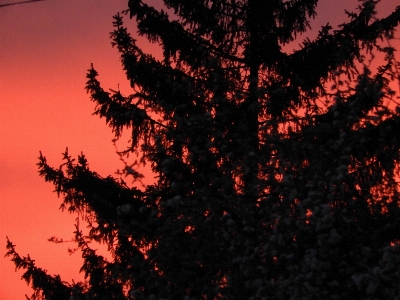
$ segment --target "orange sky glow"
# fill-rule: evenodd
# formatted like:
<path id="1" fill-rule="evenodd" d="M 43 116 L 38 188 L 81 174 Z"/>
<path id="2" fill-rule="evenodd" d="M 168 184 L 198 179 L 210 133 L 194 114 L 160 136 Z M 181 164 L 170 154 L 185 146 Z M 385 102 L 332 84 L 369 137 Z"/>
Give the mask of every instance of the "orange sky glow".
<path id="1" fill-rule="evenodd" d="M 128 0 L 50 0 L 7 6 L 1 6 L 18 0 L 0 0 L 0 283 L 0 300 L 25 299 L 24 294 L 32 295 L 32 291 L 21 278 L 22 271 L 15 273 L 15 267 L 9 258 L 4 258 L 7 235 L 21 255 L 30 255 L 37 265 L 48 270 L 50 274 L 60 274 L 64 281 L 82 280 L 80 251 L 70 256 L 67 249 L 75 245 L 71 243 L 57 244 L 46 241 L 53 236 L 67 240 L 72 239 L 76 216 L 59 210 L 61 201 L 53 191 L 53 186 L 39 177 L 36 165 L 40 151 L 47 157 L 49 164 L 56 167 L 60 165 L 63 151 L 68 147 L 70 156 L 76 157 L 82 151 L 88 159 L 90 168 L 103 176 L 115 175 L 116 170 L 123 167 L 112 143 L 113 135 L 104 120 L 92 115 L 94 106 L 85 90 L 86 74 L 92 62 L 100 74 L 98 78 L 104 89 L 120 89 L 123 94 L 130 94 L 130 88 L 121 66 L 117 49 L 112 48 L 109 34 L 112 30 L 112 16 L 126 8 Z M 312 29 L 317 30 L 328 22 L 334 27 L 347 20 L 343 9 L 354 11 L 358 0 L 322 0 L 319 7 L 317 19 L 311 23 Z M 398 0 L 383 0 L 378 6 L 379 16 L 387 16 L 398 4 Z M 157 45 L 141 43 L 146 51 L 157 54 Z M 126 25 L 135 34 L 134 20 L 125 19 Z M 152 175 L 148 173 L 145 182 L 153 182 Z M 148 1 L 155 4 L 162 0 Z M 121 148 L 127 146 L 122 143 Z"/>

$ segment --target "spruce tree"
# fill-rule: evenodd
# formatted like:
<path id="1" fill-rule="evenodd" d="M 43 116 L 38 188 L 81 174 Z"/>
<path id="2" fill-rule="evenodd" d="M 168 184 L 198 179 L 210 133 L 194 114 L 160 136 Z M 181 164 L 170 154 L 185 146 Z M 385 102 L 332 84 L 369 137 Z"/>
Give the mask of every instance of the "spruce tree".
<path id="1" fill-rule="evenodd" d="M 61 168 L 52 168 L 41 153 L 38 165 L 40 174 L 55 186 L 57 193 L 63 197 L 63 208 L 83 214 L 91 227 L 87 238 L 77 226 L 75 238 L 84 260 L 82 271 L 87 279 L 85 283 L 67 283 L 37 267 L 29 257 L 20 257 L 11 241 L 7 243 L 8 252 L 17 267 L 26 270 L 23 276 L 36 292 L 31 299 L 151 299 L 400 299 L 400 210 L 399 206 L 400 110 L 398 97 L 389 85 L 399 80 L 399 66 L 396 62 L 393 47 L 381 46 L 392 38 L 400 20 L 400 6 L 391 14 L 381 19 L 376 18 L 376 0 L 361 1 L 356 12 L 346 12 L 349 20 L 334 30 L 329 24 L 321 28 L 315 40 L 305 39 L 300 49 L 287 52 L 285 46 L 310 29 L 309 22 L 316 14 L 317 0 L 206 0 L 200 1 L 164 0 L 165 10 L 152 7 L 141 0 L 129 0 L 126 14 L 136 20 L 138 33 L 163 48 L 163 59 L 154 58 L 139 47 L 124 25 L 122 13 L 114 16 L 113 44 L 120 52 L 122 65 L 131 84 L 132 94 L 124 95 L 119 91 L 106 91 L 101 86 L 93 65 L 87 72 L 87 90 L 96 105 L 95 113 L 106 120 L 118 139 L 127 129 L 131 134 L 131 144 L 121 155 L 138 154 L 141 164 L 149 163 L 156 178 L 154 185 L 134 187 L 115 177 L 102 177 L 90 169 L 83 153 L 75 160 L 65 151 Z M 90 247 L 89 240 L 106 243 L 113 259 L 107 260 Z M 142 174 L 127 163 L 123 173 L 138 181 Z M 373 55 L 385 56 L 377 68 L 369 68 Z"/>

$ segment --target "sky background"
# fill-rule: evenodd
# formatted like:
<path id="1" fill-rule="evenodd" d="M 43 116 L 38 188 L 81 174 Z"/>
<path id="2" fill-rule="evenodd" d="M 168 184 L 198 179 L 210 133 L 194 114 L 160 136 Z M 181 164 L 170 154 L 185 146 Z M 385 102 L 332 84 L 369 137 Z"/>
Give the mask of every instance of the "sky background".
<path id="1" fill-rule="evenodd" d="M 1 7 L 5 4 L 19 2 L 14 0 L 0 0 L 0 289 L 0 300 L 24 299 L 24 295 L 33 293 L 21 279 L 22 271 L 15 272 L 15 268 L 9 258 L 4 258 L 7 235 L 15 245 L 20 255 L 30 255 L 37 265 L 49 271 L 49 274 L 60 274 L 64 281 L 81 280 L 83 276 L 79 272 L 81 265 L 80 252 L 69 255 L 66 249 L 75 246 L 71 243 L 55 244 L 46 241 L 53 236 L 65 239 L 72 239 L 76 216 L 59 210 L 61 201 L 53 191 L 53 186 L 38 176 L 36 163 L 40 150 L 46 156 L 50 165 L 56 167 L 61 164 L 62 154 L 68 146 L 70 155 L 75 157 L 82 151 L 87 156 L 90 168 L 103 176 L 114 175 L 116 170 L 123 167 L 111 142 L 113 135 L 104 120 L 92 115 L 94 106 L 85 90 L 86 73 L 92 62 L 99 73 L 99 79 L 104 89 L 120 89 L 123 94 L 130 93 L 129 84 L 122 69 L 117 49 L 112 48 L 109 34 L 112 30 L 112 16 L 127 7 L 127 0 L 51 0 Z M 311 22 L 313 29 L 317 30 L 328 22 L 335 27 L 346 20 L 344 9 L 355 11 L 357 0 L 322 0 L 319 6 L 317 19 Z M 378 7 L 379 16 L 385 16 L 395 8 L 398 0 L 383 0 Z M 140 40 L 138 45 L 143 45 L 146 51 L 158 54 L 157 47 L 153 44 L 147 45 Z M 126 18 L 126 24 L 135 36 L 134 21 Z M 121 150 L 126 145 L 120 144 Z"/>

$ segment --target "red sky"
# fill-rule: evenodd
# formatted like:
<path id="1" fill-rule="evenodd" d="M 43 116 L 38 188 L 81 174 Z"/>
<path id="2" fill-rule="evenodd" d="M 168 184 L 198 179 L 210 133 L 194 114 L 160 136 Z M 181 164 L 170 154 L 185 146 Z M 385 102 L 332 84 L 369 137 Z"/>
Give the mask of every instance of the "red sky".
<path id="1" fill-rule="evenodd" d="M 79 251 L 70 257 L 66 250 L 74 244 L 54 244 L 46 241 L 53 235 L 67 240 L 73 236 L 75 216 L 59 210 L 61 200 L 52 192 L 53 186 L 38 176 L 36 164 L 40 150 L 47 157 L 50 164 L 56 167 L 61 163 L 61 154 L 67 146 L 71 155 L 76 157 L 82 150 L 86 155 L 92 168 L 105 177 L 122 167 L 111 142 L 113 135 L 103 120 L 91 115 L 94 110 L 94 106 L 85 91 L 86 72 L 92 62 L 100 74 L 99 78 L 104 88 L 120 89 L 124 93 L 129 93 L 129 85 L 121 68 L 117 51 L 111 47 L 109 33 L 112 29 L 112 15 L 127 8 L 127 0 L 48 0 L 39 2 L 0 7 L 0 283 L 0 300 L 24 299 L 24 295 L 33 293 L 21 279 L 22 272 L 15 273 L 14 265 L 4 255 L 7 235 L 16 246 L 21 255 L 30 255 L 40 267 L 47 269 L 50 274 L 60 274 L 65 281 L 78 280 L 82 278 L 78 273 L 81 261 Z M 315 30 L 329 21 L 332 26 L 345 21 L 344 9 L 354 10 L 357 0 L 322 0 L 318 11 L 319 15 L 312 25 Z M 394 9 L 399 0 L 383 0 L 377 10 L 384 16 Z M 0 5 L 8 3 L 19 2 L 16 0 L 0 0 Z M 145 48 L 153 53 L 156 45 Z M 126 25 L 135 23 L 126 18 Z"/>

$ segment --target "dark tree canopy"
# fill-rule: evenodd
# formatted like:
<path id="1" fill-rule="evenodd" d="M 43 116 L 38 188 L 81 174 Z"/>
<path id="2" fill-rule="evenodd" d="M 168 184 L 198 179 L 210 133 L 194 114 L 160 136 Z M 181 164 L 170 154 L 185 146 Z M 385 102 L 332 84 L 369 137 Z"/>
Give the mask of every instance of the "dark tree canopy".
<path id="1" fill-rule="evenodd" d="M 96 105 L 95 114 L 105 118 L 117 138 L 128 129 L 132 134 L 130 147 L 122 154 L 138 154 L 141 163 L 148 163 L 157 176 L 154 184 L 139 188 L 128 185 L 121 179 L 111 177 L 103 178 L 90 169 L 83 153 L 76 161 L 66 151 L 61 168 L 50 167 L 44 156 L 40 155 L 39 172 L 64 199 L 62 207 L 85 216 L 90 226 L 90 237 L 85 237 L 77 226 L 75 238 L 84 260 L 82 271 L 87 279 L 85 283 L 67 283 L 37 267 L 30 258 L 19 256 L 11 242 L 7 243 L 8 253 L 17 266 L 26 270 L 23 276 L 35 291 L 34 299 L 172 299 L 400 299 L 400 209 L 399 205 L 400 117 L 399 98 L 389 85 L 400 79 L 393 49 L 385 44 L 392 38 L 400 20 L 400 5 L 391 15 L 377 19 L 374 0 L 361 1 L 356 12 L 346 12 L 349 20 L 334 30 L 328 23 L 314 40 L 305 39 L 299 50 L 285 52 L 283 47 L 310 29 L 309 22 L 316 14 L 317 0 L 204 0 L 200 1 L 164 0 L 165 10 L 152 7 L 140 0 L 129 0 L 126 14 L 136 21 L 139 34 L 163 48 L 163 58 L 159 60 L 139 48 L 123 23 L 123 14 L 114 16 L 113 46 L 119 49 L 122 64 L 133 91 L 130 95 L 102 88 L 93 65 L 88 72 L 87 90 Z M 88 242 L 93 240 L 107 244 L 112 256 L 111 261 L 95 253 Z M 124 173 L 139 181 L 141 175 L 127 163 Z M 369 66 L 373 55 L 382 55 L 381 65 L 373 70 Z"/>

